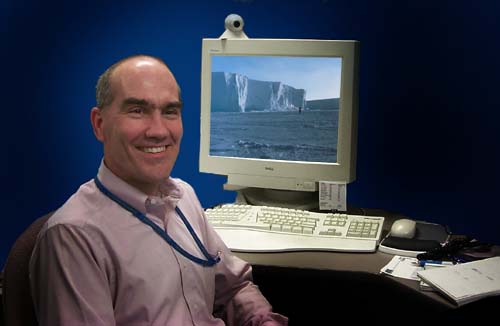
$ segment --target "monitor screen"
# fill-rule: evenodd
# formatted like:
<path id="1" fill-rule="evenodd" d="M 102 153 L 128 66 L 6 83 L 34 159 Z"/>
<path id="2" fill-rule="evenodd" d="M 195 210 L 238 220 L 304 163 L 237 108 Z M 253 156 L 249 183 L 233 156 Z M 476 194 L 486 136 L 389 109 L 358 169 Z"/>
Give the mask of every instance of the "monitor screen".
<path id="1" fill-rule="evenodd" d="M 273 56 L 212 56 L 210 131 L 210 155 L 215 156 L 262 159 L 293 161 L 324 162 L 337 163 L 337 145 L 341 68 L 342 58 Z"/>
<path id="2" fill-rule="evenodd" d="M 228 185 L 236 187 L 250 187 L 302 191 L 317 191 L 319 181 L 352 182 L 355 178 L 357 119 L 357 101 L 358 41 L 317 40 L 252 39 L 204 39 L 202 54 L 201 136 L 200 145 L 200 171 L 228 176 Z"/>

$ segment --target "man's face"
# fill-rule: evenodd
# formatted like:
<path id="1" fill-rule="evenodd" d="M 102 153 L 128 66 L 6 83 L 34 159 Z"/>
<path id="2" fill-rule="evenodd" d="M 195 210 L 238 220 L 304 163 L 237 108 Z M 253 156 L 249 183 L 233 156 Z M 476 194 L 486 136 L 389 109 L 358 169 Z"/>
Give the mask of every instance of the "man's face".
<path id="1" fill-rule="evenodd" d="M 91 118 L 96 137 L 104 143 L 104 160 L 107 167 L 115 174 L 126 182 L 148 194 L 153 195 L 157 193 L 159 184 L 169 176 L 177 157 L 183 132 L 181 113 L 181 105 L 178 86 L 171 72 L 162 64 L 150 58 L 136 58 L 125 62 L 116 68 L 111 77 L 111 87 L 113 95 L 113 101 L 109 106 L 102 109 L 96 108 L 92 109 Z"/>

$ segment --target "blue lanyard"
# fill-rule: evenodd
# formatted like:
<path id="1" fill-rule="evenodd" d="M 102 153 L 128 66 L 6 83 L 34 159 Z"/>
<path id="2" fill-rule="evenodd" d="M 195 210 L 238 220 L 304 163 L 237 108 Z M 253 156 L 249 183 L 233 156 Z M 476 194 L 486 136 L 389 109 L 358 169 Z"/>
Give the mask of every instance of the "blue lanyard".
<path id="1" fill-rule="evenodd" d="M 178 244 L 161 228 L 142 213 L 128 204 L 110 191 L 101 183 L 97 177 L 95 177 L 94 181 L 100 191 L 112 200 L 131 213 L 142 222 L 149 226 L 159 235 L 172 247 L 181 254 L 192 261 L 203 266 L 208 267 L 214 266 L 216 264 L 220 261 L 220 256 L 211 256 L 206 249 L 185 216 L 176 205 L 175 210 L 180 217 L 206 259 L 205 260 L 192 255 L 185 250 Z"/>

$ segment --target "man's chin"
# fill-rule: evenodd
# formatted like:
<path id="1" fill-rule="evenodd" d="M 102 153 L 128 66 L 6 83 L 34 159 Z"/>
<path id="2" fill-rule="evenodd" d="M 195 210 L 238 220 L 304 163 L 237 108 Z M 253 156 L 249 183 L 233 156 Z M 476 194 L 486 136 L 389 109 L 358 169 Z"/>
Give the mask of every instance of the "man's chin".
<path id="1" fill-rule="evenodd" d="M 163 182 L 170 177 L 170 173 L 166 173 L 164 169 L 161 173 L 156 173 L 152 174 L 151 171 L 144 171 L 147 172 L 143 174 L 143 178 L 141 179 L 145 180 L 143 181 L 151 184 L 159 184 Z"/>

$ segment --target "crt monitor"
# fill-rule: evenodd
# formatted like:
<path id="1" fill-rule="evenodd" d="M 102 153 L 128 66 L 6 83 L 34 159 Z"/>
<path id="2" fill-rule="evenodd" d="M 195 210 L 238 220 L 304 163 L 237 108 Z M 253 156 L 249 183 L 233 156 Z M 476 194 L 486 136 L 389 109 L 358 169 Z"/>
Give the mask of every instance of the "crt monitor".
<path id="1" fill-rule="evenodd" d="M 278 199 L 278 205 L 311 208 L 318 202 L 317 191 L 320 180 L 347 183 L 355 180 L 356 168 L 359 42 L 342 40 L 256 39 L 202 39 L 200 171 L 228 176 L 225 189 L 236 190 L 250 203 L 271 205 Z"/>

